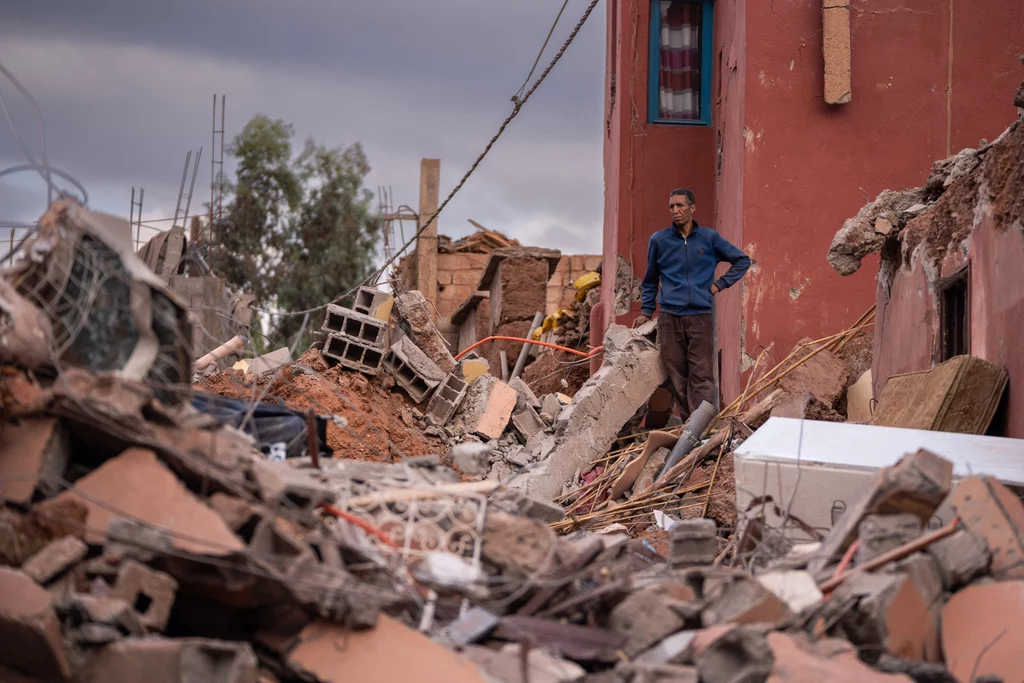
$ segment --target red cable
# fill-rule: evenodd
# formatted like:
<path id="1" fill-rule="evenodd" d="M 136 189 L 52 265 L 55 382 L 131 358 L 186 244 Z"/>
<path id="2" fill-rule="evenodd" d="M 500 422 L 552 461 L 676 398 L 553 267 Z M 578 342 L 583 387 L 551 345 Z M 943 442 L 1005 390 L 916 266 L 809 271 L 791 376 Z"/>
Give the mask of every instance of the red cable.
<path id="1" fill-rule="evenodd" d="M 604 350 L 602 345 L 588 352 L 583 352 L 575 349 L 546 342 L 518 337 L 498 335 L 490 336 L 471 345 L 456 355 L 454 359 L 459 360 L 476 348 L 487 342 L 494 340 L 517 341 L 532 344 L 563 351 L 585 358 L 589 358 Z"/>
<path id="2" fill-rule="evenodd" d="M 384 532 L 353 515 L 323 502 L 320 507 L 329 513 L 348 522 L 355 525 L 379 539 L 383 543 L 393 548 L 397 548 L 397 546 Z"/>

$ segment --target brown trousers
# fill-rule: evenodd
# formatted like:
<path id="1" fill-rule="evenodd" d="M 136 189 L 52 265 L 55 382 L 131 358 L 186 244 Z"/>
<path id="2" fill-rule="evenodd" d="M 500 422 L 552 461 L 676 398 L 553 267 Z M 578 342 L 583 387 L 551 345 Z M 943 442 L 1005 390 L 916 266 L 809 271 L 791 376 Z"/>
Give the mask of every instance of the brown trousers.
<path id="1" fill-rule="evenodd" d="M 668 376 L 668 383 L 679 407 L 679 414 L 684 421 L 705 401 L 717 406 L 716 389 L 714 379 L 714 335 L 712 314 L 677 316 L 661 312 L 658 317 L 658 338 L 661 358 Z"/>

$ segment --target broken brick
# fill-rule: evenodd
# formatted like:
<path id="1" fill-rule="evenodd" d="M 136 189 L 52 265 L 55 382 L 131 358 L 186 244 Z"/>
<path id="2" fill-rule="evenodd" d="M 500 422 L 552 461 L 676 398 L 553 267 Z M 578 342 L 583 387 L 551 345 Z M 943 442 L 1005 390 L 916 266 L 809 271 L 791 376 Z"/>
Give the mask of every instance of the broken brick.
<path id="1" fill-rule="evenodd" d="M 968 583 L 988 570 L 991 559 L 991 553 L 983 537 L 965 530 L 961 530 L 948 537 L 931 544 L 925 551 L 936 560 L 943 584 L 947 590 L 955 590 Z"/>
<path id="2" fill-rule="evenodd" d="M 511 418 L 512 424 L 526 440 L 546 429 L 546 424 L 542 421 L 533 408 L 529 406 L 525 406 L 521 411 L 514 413 Z"/>
<path id="3" fill-rule="evenodd" d="M 109 460 L 77 482 L 75 491 L 67 491 L 48 503 L 65 500 L 80 501 L 88 508 L 88 541 L 100 544 L 110 520 L 117 516 L 112 510 L 117 510 L 142 522 L 164 529 L 174 534 L 171 544 L 177 549 L 202 554 L 220 556 L 243 550 L 243 544 L 227 527 L 219 515 L 195 497 L 169 469 L 149 449 L 132 448 Z M 105 505 L 97 505 L 94 500 L 103 500 Z"/>
<path id="4" fill-rule="evenodd" d="M 63 489 L 58 480 L 64 473 L 68 460 L 69 446 L 67 433 L 58 420 L 50 418 L 23 419 L 19 424 L 0 424 L 0 498 L 19 503 L 29 503 L 37 488 L 50 496 Z"/>
<path id="5" fill-rule="evenodd" d="M 1021 606 L 1024 602 L 1024 581 L 1015 580 L 981 585 L 968 586 L 958 592 L 946 603 L 941 614 L 941 639 L 947 667 L 959 681 L 976 681 L 983 676 L 994 675 L 1005 681 L 1018 681 L 1024 671 L 1024 649 L 1020 646 L 1024 637 L 1024 622 L 1021 618 Z"/>
<path id="6" fill-rule="evenodd" d="M 67 569 L 84 558 L 88 552 L 88 547 L 83 541 L 73 536 L 65 536 L 51 542 L 25 562 L 22 567 L 23 572 L 38 583 L 44 585 L 56 578 Z"/>
<path id="7" fill-rule="evenodd" d="M 178 584 L 173 578 L 166 574 L 152 569 L 130 559 L 120 566 L 116 583 L 109 595 L 127 601 L 139 616 L 140 622 L 148 629 L 162 632 L 166 627 L 173 606 Z"/>
<path id="8" fill-rule="evenodd" d="M 893 466 L 882 469 L 874 475 L 859 498 L 851 504 L 822 543 L 818 552 L 808 565 L 808 570 L 814 573 L 820 572 L 827 564 L 836 559 L 854 540 L 857 528 L 864 517 L 870 514 L 886 514 L 913 513 L 925 524 L 949 493 L 952 485 L 952 463 L 924 449 L 915 453 L 906 455 Z"/>
<path id="9" fill-rule="evenodd" d="M 24 573 L 8 568 L 0 568 L 0 659 L 5 665 L 27 674 L 40 677 L 65 679 L 70 676 L 70 670 L 61 638 L 60 626 L 48 593 Z"/>
<path id="10" fill-rule="evenodd" d="M 913 581 L 925 604 L 930 607 L 937 606 L 940 602 L 943 594 L 944 586 L 938 563 L 933 557 L 925 553 L 914 553 L 914 554 L 892 565 L 889 570 L 905 574 Z"/>
<path id="11" fill-rule="evenodd" d="M 768 683 L 911 683 L 913 679 L 905 675 L 878 673 L 859 659 L 856 649 L 847 642 L 836 639 L 824 639 L 812 643 L 805 634 L 799 633 L 793 635 L 775 632 L 767 634 L 767 642 L 770 648 L 773 662 L 770 673 L 767 679 Z"/>
<path id="12" fill-rule="evenodd" d="M 990 570 L 995 579 L 1024 578 L 1024 507 L 1019 498 L 993 477 L 969 477 L 959 483 L 951 498 L 951 505 L 966 529 L 984 539 L 991 554 Z"/>

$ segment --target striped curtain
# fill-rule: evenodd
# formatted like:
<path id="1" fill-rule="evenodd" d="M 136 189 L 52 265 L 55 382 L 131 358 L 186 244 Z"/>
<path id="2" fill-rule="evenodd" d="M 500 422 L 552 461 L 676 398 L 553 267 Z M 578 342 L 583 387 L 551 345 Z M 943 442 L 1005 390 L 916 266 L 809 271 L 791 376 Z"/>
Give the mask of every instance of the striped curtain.
<path id="1" fill-rule="evenodd" d="M 701 3 L 684 0 L 660 0 L 661 17 L 659 75 L 659 118 L 678 120 L 695 120 L 700 118 L 700 45 Z"/>

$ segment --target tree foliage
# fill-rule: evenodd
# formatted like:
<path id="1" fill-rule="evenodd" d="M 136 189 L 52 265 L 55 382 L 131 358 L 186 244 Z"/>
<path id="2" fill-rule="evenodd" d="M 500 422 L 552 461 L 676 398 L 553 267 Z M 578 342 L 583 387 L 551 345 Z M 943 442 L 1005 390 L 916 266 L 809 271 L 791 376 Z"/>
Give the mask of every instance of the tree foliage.
<path id="1" fill-rule="evenodd" d="M 372 195 L 362 184 L 371 167 L 360 144 L 330 148 L 308 139 L 301 153 L 293 157 L 291 142 L 293 130 L 289 124 L 257 114 L 228 147 L 237 162 L 236 180 L 229 186 L 230 198 L 220 238 L 224 255 L 218 262 L 218 269 L 231 284 L 255 294 L 257 306 L 297 311 L 320 305 L 358 285 L 372 270 L 378 218 L 370 211 Z M 279 342 L 291 344 L 300 330 L 303 317 L 271 317 L 269 334 Z M 307 343 L 311 330 L 319 328 L 320 313 L 311 314 L 302 343 Z"/>

